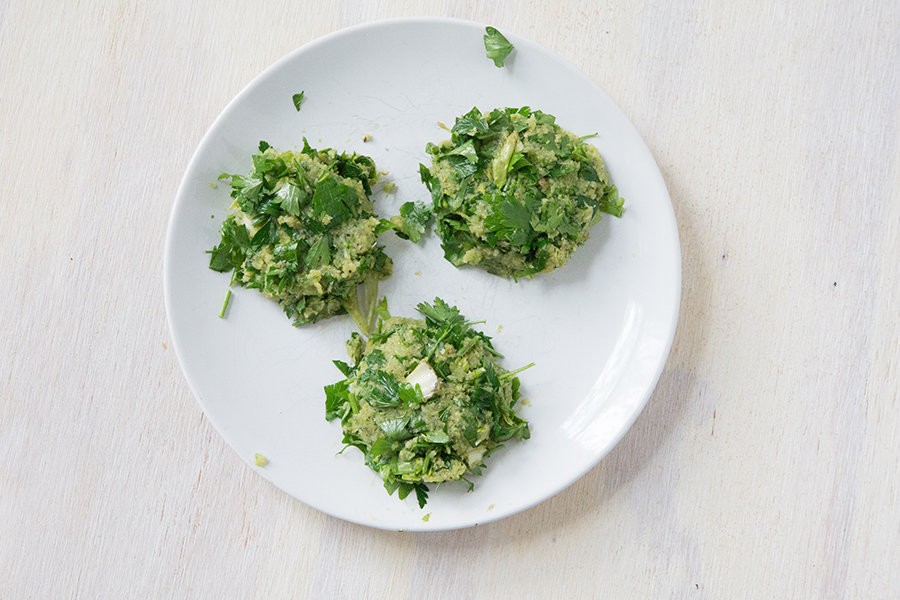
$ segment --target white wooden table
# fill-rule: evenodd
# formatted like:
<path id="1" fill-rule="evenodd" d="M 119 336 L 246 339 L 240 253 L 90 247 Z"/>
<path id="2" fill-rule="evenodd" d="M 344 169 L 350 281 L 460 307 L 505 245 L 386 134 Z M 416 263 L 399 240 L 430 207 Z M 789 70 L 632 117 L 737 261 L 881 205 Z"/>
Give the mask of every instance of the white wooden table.
<path id="1" fill-rule="evenodd" d="M 6 285 L 0 315 L 0 598 L 124 597 L 299 598 L 900 598 L 900 144 L 900 4 L 892 2 L 549 3 L 385 2 L 46 2 L 0 0 L 0 274 Z M 656 393 L 631 432 L 596 469 L 552 500 L 504 521 L 467 530 L 429 535 L 382 532 L 338 521 L 296 502 L 251 472 L 209 426 L 187 387 L 171 347 L 162 301 L 162 254 L 166 223 L 179 180 L 198 141 L 226 102 L 262 69 L 290 50 L 330 31 L 374 19 L 415 14 L 467 17 L 531 39 L 572 61 L 603 87 L 629 115 L 655 154 L 668 184 L 679 223 L 684 263 L 683 306 L 675 345 Z"/>

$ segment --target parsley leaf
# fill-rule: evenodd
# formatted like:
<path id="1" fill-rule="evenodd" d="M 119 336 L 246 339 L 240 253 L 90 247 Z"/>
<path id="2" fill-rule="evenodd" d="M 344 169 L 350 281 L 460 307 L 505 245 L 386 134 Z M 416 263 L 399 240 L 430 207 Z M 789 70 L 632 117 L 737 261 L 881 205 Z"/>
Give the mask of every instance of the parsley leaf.
<path id="1" fill-rule="evenodd" d="M 223 239 L 223 242 L 208 251 L 211 255 L 209 265 L 210 269 L 220 272 L 225 272 L 230 271 L 235 267 L 232 259 L 233 253 L 240 251 Z M 243 260 L 241 256 L 241 261 Z"/>
<path id="2" fill-rule="evenodd" d="M 386 371 L 377 369 L 365 372 L 365 381 L 369 392 L 368 400 L 371 405 L 380 408 L 393 407 L 416 402 L 421 395 L 407 383 L 399 381 Z"/>
<path id="3" fill-rule="evenodd" d="M 380 422 L 379 427 L 385 435 L 385 439 L 389 441 L 401 441 L 413 437 L 407 429 L 409 422 L 409 416 L 402 416 Z"/>
<path id="4" fill-rule="evenodd" d="M 485 221 L 485 227 L 492 232 L 510 241 L 513 245 L 520 246 L 526 245 L 530 239 L 533 232 L 531 224 L 532 217 L 531 213 L 525 205 L 511 196 L 503 199 L 495 210 Z"/>
<path id="5" fill-rule="evenodd" d="M 276 196 L 279 200 L 282 209 L 287 213 L 296 216 L 300 215 L 301 202 L 305 199 L 306 193 L 299 187 L 291 182 L 287 182 L 277 191 Z"/>
<path id="6" fill-rule="evenodd" d="M 295 110 L 299 112 L 301 105 L 304 99 L 304 91 L 292 95 L 292 100 Z"/>
<path id="7" fill-rule="evenodd" d="M 329 227 L 334 227 L 346 221 L 352 214 L 352 206 L 358 202 L 357 192 L 351 187 L 338 181 L 334 175 L 326 175 L 318 180 L 312 199 L 313 210 L 318 220 Z"/>
<path id="8" fill-rule="evenodd" d="M 469 112 L 464 115 L 457 118 L 453 127 L 450 133 L 469 136 L 476 136 L 488 133 L 490 132 L 490 128 L 485 118 L 477 107 L 473 107 Z"/>
<path id="9" fill-rule="evenodd" d="M 446 154 L 449 155 L 458 155 L 466 158 L 470 163 L 478 163 L 478 157 L 473 140 L 470 139 L 462 145 L 455 147 Z"/>
<path id="10" fill-rule="evenodd" d="M 354 368 L 347 364 L 346 362 L 338 360 L 332 360 L 333 364 L 338 368 L 345 377 L 349 377 L 353 372 Z"/>
<path id="11" fill-rule="evenodd" d="M 420 241 L 432 216 L 432 209 L 423 203 L 415 202 L 407 202 L 400 206 L 399 216 L 394 216 L 389 219 L 382 219 L 376 231 L 378 233 L 393 229 L 400 238 L 409 240 L 415 243 Z"/>
<path id="12" fill-rule="evenodd" d="M 503 67 L 505 60 L 514 47 L 495 27 L 487 26 L 485 30 L 486 32 L 483 38 L 487 57 L 494 61 L 495 67 Z"/>
<path id="13" fill-rule="evenodd" d="M 344 406 L 349 400 L 349 382 L 345 379 L 334 384 L 323 387 L 326 395 L 326 420 L 331 420 L 342 415 Z"/>
<path id="14" fill-rule="evenodd" d="M 421 483 L 414 484 L 414 490 L 416 495 L 418 506 L 423 509 L 426 504 L 428 499 L 428 490 L 427 486 Z"/>

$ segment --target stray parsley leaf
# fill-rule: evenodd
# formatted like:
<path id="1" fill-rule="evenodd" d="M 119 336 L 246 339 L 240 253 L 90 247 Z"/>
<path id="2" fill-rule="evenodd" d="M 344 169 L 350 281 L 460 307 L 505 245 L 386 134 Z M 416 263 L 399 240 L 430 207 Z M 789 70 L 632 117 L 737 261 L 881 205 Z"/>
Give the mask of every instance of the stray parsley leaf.
<path id="1" fill-rule="evenodd" d="M 326 421 L 341 416 L 342 412 L 349 400 L 349 392 L 348 388 L 349 384 L 347 380 L 343 380 L 331 385 L 325 386 L 324 390 L 326 395 Z"/>
<path id="2" fill-rule="evenodd" d="M 420 241 L 432 216 L 432 211 L 430 207 L 422 203 L 416 202 L 407 202 L 400 206 L 400 214 L 389 219 L 382 219 L 378 231 L 386 231 L 390 229 L 395 230 L 397 236 L 403 239 L 407 239 L 415 243 Z"/>
<path id="3" fill-rule="evenodd" d="M 301 105 L 304 99 L 304 91 L 292 95 L 292 100 L 295 110 L 299 112 Z"/>
<path id="4" fill-rule="evenodd" d="M 514 47 L 495 27 L 487 26 L 485 30 L 486 32 L 483 38 L 487 57 L 494 61 L 495 67 L 503 67 L 505 60 Z"/>
<path id="5" fill-rule="evenodd" d="M 356 191 L 350 186 L 340 182 L 334 175 L 326 175 L 317 182 L 315 191 L 312 198 L 312 207 L 317 219 L 324 224 L 333 226 L 340 225 L 352 215 L 353 205 L 359 202 Z"/>

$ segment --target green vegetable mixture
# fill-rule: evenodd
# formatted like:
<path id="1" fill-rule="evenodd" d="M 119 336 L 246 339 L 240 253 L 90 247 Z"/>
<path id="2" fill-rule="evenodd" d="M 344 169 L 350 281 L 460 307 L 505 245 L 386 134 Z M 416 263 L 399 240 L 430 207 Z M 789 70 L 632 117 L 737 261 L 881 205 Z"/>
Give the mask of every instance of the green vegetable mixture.
<path id="1" fill-rule="evenodd" d="M 420 165 L 421 178 L 431 193 L 438 234 L 441 238 L 445 257 L 456 266 L 477 265 L 496 275 L 514 278 L 529 277 L 558 268 L 566 263 L 576 248 L 587 240 L 590 229 L 604 213 L 621 216 L 624 202 L 611 182 L 604 161 L 595 147 L 557 125 L 552 115 L 524 107 L 496 109 L 485 115 L 475 108 L 455 120 L 450 139 L 438 144 L 429 143 L 425 149 L 432 157 L 431 168 Z"/>
<path id="2" fill-rule="evenodd" d="M 253 166 L 248 175 L 224 174 L 219 178 L 231 181 L 232 211 L 221 226 L 221 242 L 210 251 L 210 268 L 224 272 L 233 271 L 232 283 L 258 290 L 265 296 L 278 302 L 296 326 L 347 312 L 351 314 L 363 330 L 367 330 L 377 295 L 377 283 L 390 275 L 393 263 L 376 241 L 379 233 L 395 225 L 383 223 L 374 213 L 370 195 L 377 178 L 374 162 L 367 156 L 339 153 L 333 149 L 315 150 L 305 142 L 301 152 L 278 152 L 263 141 L 252 159 Z M 357 294 L 361 285 L 366 299 L 360 305 Z"/>
<path id="3" fill-rule="evenodd" d="M 428 484 L 462 479 L 474 487 L 467 477 L 483 473 L 485 458 L 509 440 L 529 438 L 528 423 L 517 415 L 515 408 L 520 398 L 518 372 L 505 371 L 497 361 L 501 356 L 494 348 L 489 337 L 474 329 L 457 308 L 436 297 L 433 304 L 421 303 L 417 308 L 425 320 L 389 316 L 384 302 L 380 305 L 377 327 L 367 340 L 354 332 L 347 344 L 352 364 L 334 361 L 346 378 L 326 388 L 326 420 L 341 419 L 345 445 L 358 448 L 364 455 L 366 464 L 381 476 L 388 494 L 396 491 L 401 500 L 414 491 L 421 507 L 427 502 Z"/>

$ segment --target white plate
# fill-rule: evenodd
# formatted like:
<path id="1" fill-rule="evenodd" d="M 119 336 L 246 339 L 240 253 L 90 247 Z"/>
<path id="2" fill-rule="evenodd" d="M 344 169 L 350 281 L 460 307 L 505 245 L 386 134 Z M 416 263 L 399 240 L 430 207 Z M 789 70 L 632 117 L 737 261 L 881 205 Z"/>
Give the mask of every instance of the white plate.
<path id="1" fill-rule="evenodd" d="M 199 145 L 180 186 L 169 224 L 165 263 L 166 306 L 175 348 L 188 382 L 212 424 L 249 465 L 257 452 L 271 459 L 265 468 L 252 467 L 281 489 L 309 505 L 340 518 L 374 527 L 407 530 L 440 530 L 485 523 L 521 511 L 557 493 L 589 470 L 617 443 L 642 410 L 662 370 L 674 335 L 680 299 L 680 252 L 673 210 L 658 167 L 635 128 L 604 92 L 569 64 L 531 42 L 506 34 L 517 50 L 500 70 L 484 55 L 482 25 L 445 19 L 406 19 L 374 23 L 333 33 L 296 50 L 263 72 L 227 106 Z M 209 270 L 207 250 L 218 242 L 218 229 L 230 202 L 227 185 L 210 186 L 221 172 L 246 172 L 260 139 L 280 149 L 300 148 L 305 135 L 313 145 L 367 153 L 398 184 L 395 195 L 378 195 L 375 206 L 384 215 L 395 214 L 402 201 L 429 199 L 418 175 L 418 163 L 427 161 L 424 144 L 448 137 L 438 126 L 478 105 L 482 110 L 523 104 L 554 114 L 561 126 L 579 134 L 601 133 L 590 141 L 599 148 L 627 205 L 623 219 L 604 217 L 564 269 L 516 284 L 474 269 L 458 270 L 445 261 L 434 233 L 418 247 L 387 234 L 381 237 L 395 263 L 393 277 L 381 284 L 393 314 L 413 316 L 416 303 L 439 296 L 459 306 L 466 317 L 480 321 L 511 369 L 535 360 L 537 366 L 522 374 L 522 390 L 528 400 L 521 412 L 531 423 L 532 439 L 511 444 L 491 457 L 472 494 L 460 483 L 433 488 L 425 510 L 412 497 L 403 502 L 388 494 L 354 448 L 342 453 L 340 424 L 325 422 L 323 386 L 341 378 L 330 360 L 345 357 L 344 341 L 354 328 L 349 316 L 295 329 L 277 306 L 253 290 L 235 289 L 227 319 L 217 318 L 230 276 Z M 290 97 L 303 89 L 306 98 L 298 113 Z"/>

